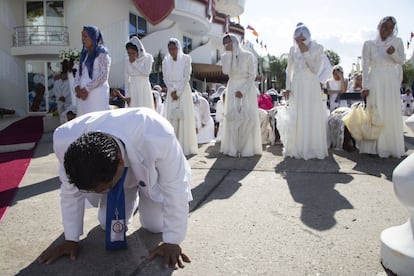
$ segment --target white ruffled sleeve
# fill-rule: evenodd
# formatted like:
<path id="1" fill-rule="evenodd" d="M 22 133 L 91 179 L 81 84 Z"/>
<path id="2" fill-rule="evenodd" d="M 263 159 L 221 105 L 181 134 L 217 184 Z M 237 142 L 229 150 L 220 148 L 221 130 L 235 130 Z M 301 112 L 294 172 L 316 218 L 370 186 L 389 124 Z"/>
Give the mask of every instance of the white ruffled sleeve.
<path id="1" fill-rule="evenodd" d="M 94 62 L 92 80 L 87 84 L 85 88 L 86 88 L 88 92 L 100 86 L 106 82 L 108 81 L 109 76 L 109 72 L 111 60 L 108 54 L 106 53 L 101 53 L 96 57 Z M 87 72 L 82 72 L 85 73 Z"/>

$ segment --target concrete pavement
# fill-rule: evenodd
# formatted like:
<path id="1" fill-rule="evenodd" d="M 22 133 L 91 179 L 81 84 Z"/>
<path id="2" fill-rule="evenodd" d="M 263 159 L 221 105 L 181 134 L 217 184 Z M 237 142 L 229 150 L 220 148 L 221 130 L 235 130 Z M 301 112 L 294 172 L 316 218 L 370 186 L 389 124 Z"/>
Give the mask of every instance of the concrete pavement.
<path id="1" fill-rule="evenodd" d="M 149 262 L 146 258 L 148 251 L 161 241 L 160 235 L 151 234 L 140 228 L 139 219 L 135 218 L 128 232 L 129 249 L 112 252 L 104 250 L 104 233 L 98 225 L 95 208 L 86 210 L 83 240 L 78 258 L 75 263 L 64 257 L 51 265 L 38 264 L 36 259 L 43 249 L 63 240 L 59 200 L 58 164 L 52 149 L 51 133 L 45 133 L 37 147 L 35 155 L 23 180 L 13 203 L 0 225 L 0 275 L 242 275 L 387 275 L 380 263 L 380 232 L 386 228 L 404 223 L 408 217 L 408 212 L 395 197 L 391 180 L 393 170 L 402 160 L 393 158 L 381 159 L 373 156 L 330 150 L 330 156 L 323 160 L 299 160 L 282 157 L 282 145 L 266 146 L 262 156 L 247 158 L 232 158 L 218 154 L 219 146 L 214 143 L 202 145 L 197 156 L 190 158 L 193 178 L 192 184 L 194 200 L 190 203 L 189 227 L 186 240 L 182 244 L 183 251 L 190 255 L 192 263 L 177 271 L 161 268 L 161 259 Z M 405 139 L 408 154 L 414 151 L 414 134 L 406 127 Z"/>

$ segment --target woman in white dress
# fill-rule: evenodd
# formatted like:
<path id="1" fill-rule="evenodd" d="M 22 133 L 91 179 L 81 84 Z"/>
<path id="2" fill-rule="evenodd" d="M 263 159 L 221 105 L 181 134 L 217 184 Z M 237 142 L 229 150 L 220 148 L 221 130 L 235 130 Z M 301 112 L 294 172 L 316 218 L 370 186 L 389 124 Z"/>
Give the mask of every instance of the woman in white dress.
<path id="1" fill-rule="evenodd" d="M 278 111 L 277 115 L 278 129 L 280 133 L 282 142 L 284 146 L 283 151 L 284 156 L 305 159 L 305 160 L 313 158 L 323 159 L 328 156 L 327 133 L 327 123 L 326 108 L 322 100 L 322 96 L 320 82 L 318 76 L 318 72 L 321 66 L 323 50 L 322 46 L 314 41 L 311 41 L 311 35 L 309 30 L 303 23 L 299 23 L 294 32 L 294 46 L 291 47 L 288 58 L 285 97 L 288 97 L 288 107 Z"/>
<path id="2" fill-rule="evenodd" d="M 81 53 L 80 64 L 74 82 L 76 97 L 78 98 L 77 102 L 78 116 L 95 111 L 109 110 L 109 85 L 108 81 L 110 64 L 111 60 L 106 49 L 103 45 L 103 37 L 99 29 L 94 26 L 84 26 L 82 32 L 82 39 L 83 47 Z"/>
<path id="3" fill-rule="evenodd" d="M 163 79 L 167 89 L 167 94 L 164 104 L 163 115 L 171 123 L 174 128 L 176 136 L 180 143 L 185 155 L 197 154 L 198 148 L 196 133 L 195 115 L 191 89 L 189 82 L 192 69 L 191 66 L 191 57 L 183 53 L 180 41 L 175 38 L 171 38 L 168 43 L 168 55 L 165 56 L 162 64 L 163 72 Z"/>
<path id="4" fill-rule="evenodd" d="M 134 35 L 127 44 L 126 42 L 126 49 L 128 56 L 125 62 L 125 79 L 124 83 L 125 87 L 125 94 L 127 101 L 129 107 L 146 107 L 154 109 L 154 103 L 152 89 L 149 80 L 149 76 L 152 70 L 153 58 L 151 54 L 147 53 L 141 41 Z"/>
<path id="5" fill-rule="evenodd" d="M 223 37 L 223 44 L 225 48 L 225 52 L 222 56 L 222 71 L 229 76 L 226 91 L 226 99 L 224 105 L 224 121 L 220 128 L 223 128 L 220 152 L 227 155 L 235 157 L 247 157 L 255 155 L 259 155 L 262 153 L 261 134 L 258 109 L 257 97 L 259 92 L 254 83 L 256 75 L 256 69 L 253 55 L 249 52 L 242 49 L 238 39 L 235 35 L 228 34 Z"/>
<path id="6" fill-rule="evenodd" d="M 357 147 L 361 153 L 376 154 L 383 158 L 390 157 L 401 158 L 405 153 L 403 125 L 402 121 L 401 110 L 400 88 L 402 79 L 402 65 L 405 60 L 404 47 L 401 38 L 396 36 L 397 29 L 396 25 L 396 21 L 394 17 L 388 16 L 381 20 L 378 26 L 378 34 L 375 40 L 366 41 L 363 46 L 362 56 L 363 88 L 362 95 L 366 96 L 367 106 L 376 109 L 379 117 L 378 119 L 383 122 L 384 126 L 377 140 L 365 140 L 357 141 Z"/>

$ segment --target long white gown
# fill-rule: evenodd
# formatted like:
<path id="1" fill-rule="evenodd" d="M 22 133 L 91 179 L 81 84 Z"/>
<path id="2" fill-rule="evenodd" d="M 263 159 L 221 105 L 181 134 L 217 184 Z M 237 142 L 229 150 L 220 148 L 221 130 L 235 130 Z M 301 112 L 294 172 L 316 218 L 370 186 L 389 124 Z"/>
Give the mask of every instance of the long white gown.
<path id="1" fill-rule="evenodd" d="M 256 72 L 253 55 L 249 52 L 242 50 L 236 37 L 232 36 L 233 51 L 229 53 L 224 53 L 222 57 L 222 71 L 229 76 L 226 92 L 226 98 L 224 106 L 224 115 L 223 127 L 222 137 L 220 151 L 224 154 L 235 157 L 239 154 L 243 157 L 247 157 L 255 155 L 260 155 L 262 152 L 261 133 L 257 97 L 259 92 L 254 83 Z M 243 94 L 243 98 L 237 98 L 235 95 L 238 90 Z"/>
<path id="2" fill-rule="evenodd" d="M 281 136 L 281 140 L 284 146 L 283 151 L 284 156 L 298 158 L 307 160 L 313 158 L 323 159 L 328 156 L 327 133 L 327 125 L 326 106 L 322 99 L 322 95 L 318 73 L 321 63 L 323 47 L 314 41 L 309 44 L 309 50 L 302 54 L 296 46 L 291 47 L 288 58 L 287 74 L 286 81 L 286 89 L 291 91 L 288 102 L 290 104 L 285 108 L 278 110 L 277 117 L 278 129 Z"/>
<path id="3" fill-rule="evenodd" d="M 385 42 L 378 39 L 364 42 L 362 57 L 363 81 L 363 87 L 370 90 L 367 99 L 367 106 L 373 106 L 377 108 L 378 114 L 383 121 L 384 125 L 378 140 L 367 140 L 357 141 L 356 145 L 361 153 L 377 154 L 381 157 L 394 157 L 399 158 L 405 154 L 404 137 L 401 109 L 400 89 L 402 78 L 402 65 L 405 60 L 404 47 L 401 39 L 392 35 Z M 386 49 L 392 45 L 397 50 L 391 55 L 386 54 Z"/>
<path id="4" fill-rule="evenodd" d="M 183 151 L 185 155 L 197 154 L 198 150 L 196 131 L 194 107 L 191 88 L 189 83 L 191 72 L 191 57 L 182 53 L 182 49 L 179 49 L 179 53 L 176 61 L 175 62 L 169 53 L 163 60 L 163 78 L 168 90 L 165 102 L 164 103 L 163 116 L 173 125 L 176 136 L 180 143 Z M 172 100 L 171 93 L 175 90 L 179 100 Z"/>
<path id="5" fill-rule="evenodd" d="M 132 63 L 130 63 L 128 57 L 125 62 L 125 96 L 131 98 L 130 104 L 127 106 L 132 107 L 146 107 L 154 109 L 154 102 L 153 98 L 152 89 L 149 80 L 149 76 L 152 70 L 153 58 L 149 53 L 145 53 L 145 54 L 137 59 Z"/>

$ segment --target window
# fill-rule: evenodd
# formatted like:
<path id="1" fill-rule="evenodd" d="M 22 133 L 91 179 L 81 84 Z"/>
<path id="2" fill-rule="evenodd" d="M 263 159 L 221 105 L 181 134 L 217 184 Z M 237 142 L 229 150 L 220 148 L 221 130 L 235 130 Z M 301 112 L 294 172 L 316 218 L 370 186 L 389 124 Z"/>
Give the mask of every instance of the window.
<path id="1" fill-rule="evenodd" d="M 141 17 L 131 13 L 129 15 L 129 34 L 130 36 L 135 35 L 141 38 L 147 35 L 147 23 L 145 19 Z"/>
<path id="2" fill-rule="evenodd" d="M 33 26 L 49 25 L 56 26 L 64 26 L 64 2 L 62 1 L 26 1 L 26 25 Z"/>
<path id="3" fill-rule="evenodd" d="M 188 37 L 184 36 L 183 37 L 183 43 L 182 48 L 183 46 L 183 52 L 186 54 L 190 53 L 192 50 L 192 39 Z"/>
<path id="4" fill-rule="evenodd" d="M 33 1 L 27 0 L 26 3 L 25 25 L 28 26 L 24 28 L 24 34 L 25 39 L 29 45 L 61 45 L 64 35 L 62 26 L 65 26 L 64 13 L 64 1 Z"/>

